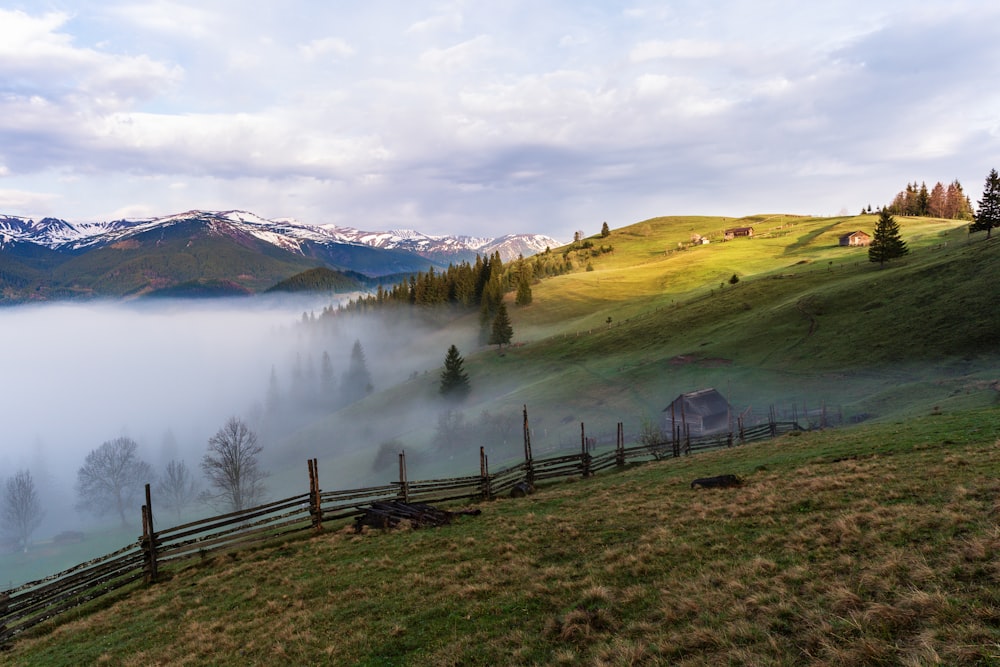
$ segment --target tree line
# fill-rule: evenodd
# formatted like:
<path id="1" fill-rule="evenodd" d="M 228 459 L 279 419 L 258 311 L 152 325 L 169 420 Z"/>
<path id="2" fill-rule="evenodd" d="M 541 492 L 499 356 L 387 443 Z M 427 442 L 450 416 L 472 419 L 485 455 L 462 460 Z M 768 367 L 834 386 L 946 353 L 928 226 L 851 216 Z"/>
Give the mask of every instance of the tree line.
<path id="1" fill-rule="evenodd" d="M 915 183 L 907 186 L 907 190 L 896 197 L 894 204 L 881 208 L 868 251 L 869 260 L 883 266 L 886 261 L 906 255 L 910 251 L 901 236 L 899 226 L 893 216 L 901 205 L 905 210 L 924 211 L 913 213 L 903 213 L 903 215 L 929 215 L 933 217 L 950 217 L 936 214 L 947 210 L 940 208 L 941 184 L 937 183 L 929 198 L 924 185 L 918 190 Z M 991 170 L 986 179 L 982 197 L 977 203 L 977 209 L 973 212 L 967 197 L 962 192 L 957 179 L 949 188 L 946 198 L 951 196 L 960 197 L 965 203 L 959 209 L 958 219 L 970 219 L 969 232 L 985 231 L 990 239 L 992 227 L 1000 227 L 1000 176 L 995 168 Z M 920 201 L 925 208 L 907 209 L 907 202 Z"/>
<path id="2" fill-rule="evenodd" d="M 925 182 L 919 183 L 908 183 L 904 189 L 897 194 L 889 205 L 885 207 L 890 215 L 929 217 L 963 220 L 972 220 L 974 216 L 971 202 L 964 192 L 961 183 L 956 179 L 946 187 L 938 181 L 929 191 Z"/>
<path id="3" fill-rule="evenodd" d="M 138 443 L 130 437 L 119 437 L 106 441 L 89 452 L 77 472 L 75 488 L 77 498 L 76 509 L 98 517 L 113 516 L 125 527 L 136 510 L 144 501 L 145 484 L 152 483 L 158 506 L 174 513 L 179 519 L 183 512 L 196 503 L 205 503 L 227 512 L 253 507 L 263 502 L 266 492 L 264 481 L 269 474 L 261 468 L 259 456 L 263 450 L 256 433 L 242 419 L 232 417 L 208 440 L 206 451 L 199 464 L 205 486 L 183 460 L 170 460 L 159 475 L 154 474 L 152 466 L 140 457 Z M 23 468 L 5 480 L 0 495 L 0 530 L 10 545 L 21 551 L 28 551 L 33 533 L 40 526 L 45 515 L 38 487 L 30 471 Z"/>

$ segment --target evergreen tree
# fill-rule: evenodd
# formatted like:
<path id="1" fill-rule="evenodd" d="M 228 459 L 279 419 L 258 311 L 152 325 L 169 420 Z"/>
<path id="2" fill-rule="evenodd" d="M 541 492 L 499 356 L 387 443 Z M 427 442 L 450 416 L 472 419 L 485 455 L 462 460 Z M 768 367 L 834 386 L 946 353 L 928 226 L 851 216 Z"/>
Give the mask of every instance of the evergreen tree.
<path id="1" fill-rule="evenodd" d="M 511 342 L 513 331 L 505 303 L 501 302 L 498 307 L 497 312 L 493 320 L 491 332 L 488 343 L 498 345 L 499 350 L 503 345 Z"/>
<path id="2" fill-rule="evenodd" d="M 443 397 L 459 402 L 466 398 L 470 390 L 469 379 L 463 368 L 464 362 L 456 346 L 452 343 L 447 352 L 441 377 L 440 392 Z"/>
<path id="3" fill-rule="evenodd" d="M 342 378 L 341 395 L 344 404 L 350 404 L 362 399 L 374 390 L 372 378 L 368 369 L 360 340 L 356 340 L 353 347 L 348 367 Z"/>
<path id="4" fill-rule="evenodd" d="M 601 233 L 601 237 L 604 238 L 610 236 L 610 229 L 607 222 L 605 221 L 602 226 Z"/>
<path id="5" fill-rule="evenodd" d="M 272 364 L 266 398 L 266 408 L 268 412 L 273 413 L 279 409 L 281 401 L 281 396 L 276 369 Z"/>
<path id="6" fill-rule="evenodd" d="M 927 216 L 929 205 L 929 193 L 925 182 L 922 182 L 916 197 L 916 215 L 923 216 Z"/>
<path id="7" fill-rule="evenodd" d="M 321 361 L 320 382 L 321 393 L 326 397 L 333 396 L 335 389 L 335 378 L 333 366 L 329 353 L 324 350 Z"/>
<path id="8" fill-rule="evenodd" d="M 523 267 L 519 279 L 515 301 L 516 305 L 523 306 L 530 304 L 533 298 L 531 289 L 530 268 Z"/>
<path id="9" fill-rule="evenodd" d="M 877 262 L 882 266 L 888 260 L 903 256 L 908 253 L 908 248 L 900 236 L 899 227 L 891 214 L 884 208 L 880 213 L 869 248 L 868 254 L 870 262 Z"/>
<path id="10" fill-rule="evenodd" d="M 987 231 L 987 238 L 990 238 L 992 228 L 1000 226 L 1000 177 L 996 169 L 992 169 L 987 178 L 984 188 L 982 198 L 978 203 L 978 209 L 973 223 L 970 227 L 970 231 Z"/>

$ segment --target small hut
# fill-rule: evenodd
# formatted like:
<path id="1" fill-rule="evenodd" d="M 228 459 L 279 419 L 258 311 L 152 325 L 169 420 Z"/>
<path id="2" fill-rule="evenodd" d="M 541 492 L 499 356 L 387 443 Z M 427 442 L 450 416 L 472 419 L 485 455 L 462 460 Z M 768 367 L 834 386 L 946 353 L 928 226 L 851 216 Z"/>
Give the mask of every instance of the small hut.
<path id="1" fill-rule="evenodd" d="M 664 433 L 682 435 L 688 434 L 693 438 L 727 431 L 730 426 L 731 405 L 714 387 L 700 390 L 681 394 L 669 405 L 664 409 L 662 422 Z"/>
<path id="2" fill-rule="evenodd" d="M 863 231 L 856 231 L 843 235 L 839 239 L 839 246 L 849 246 L 854 247 L 869 246 L 871 242 L 871 236 Z"/>
<path id="3" fill-rule="evenodd" d="M 743 237 L 752 238 L 754 235 L 754 227 L 737 227 L 724 230 L 724 236 L 725 240 L 732 240 L 736 238 Z"/>

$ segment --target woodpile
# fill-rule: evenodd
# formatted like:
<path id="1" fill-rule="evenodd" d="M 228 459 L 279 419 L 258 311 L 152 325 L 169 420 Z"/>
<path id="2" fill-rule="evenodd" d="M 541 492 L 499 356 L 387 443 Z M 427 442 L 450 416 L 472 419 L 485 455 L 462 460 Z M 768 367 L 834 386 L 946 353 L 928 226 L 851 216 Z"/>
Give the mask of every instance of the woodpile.
<path id="1" fill-rule="evenodd" d="M 432 527 L 450 524 L 453 517 L 459 515 L 470 515 L 475 516 L 481 514 L 481 510 L 445 511 L 424 503 L 411 503 L 395 500 L 389 501 L 377 501 L 363 509 L 363 513 L 355 518 L 355 531 L 360 533 L 364 526 L 383 529 L 396 528 L 402 521 L 409 521 L 413 528 Z"/>

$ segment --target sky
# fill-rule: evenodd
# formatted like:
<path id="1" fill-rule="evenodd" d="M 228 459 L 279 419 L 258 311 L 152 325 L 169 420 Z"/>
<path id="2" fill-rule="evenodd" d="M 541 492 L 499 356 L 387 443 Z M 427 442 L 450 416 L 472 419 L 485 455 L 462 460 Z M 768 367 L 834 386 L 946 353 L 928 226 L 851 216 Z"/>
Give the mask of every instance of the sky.
<path id="1" fill-rule="evenodd" d="M 597 2 L 585 0 L 474 2 L 179 0 L 0 0 L 0 214 L 84 221 L 163 216 L 194 209 L 250 211 L 262 216 L 375 230 L 414 229 L 430 234 L 544 233 L 568 241 L 577 229 L 589 234 L 661 215 L 844 214 L 889 202 L 909 181 L 960 181 L 975 205 L 989 169 L 1000 166 L 1000 8 L 994 2 L 843 0 L 833 3 L 763 0 Z"/>

